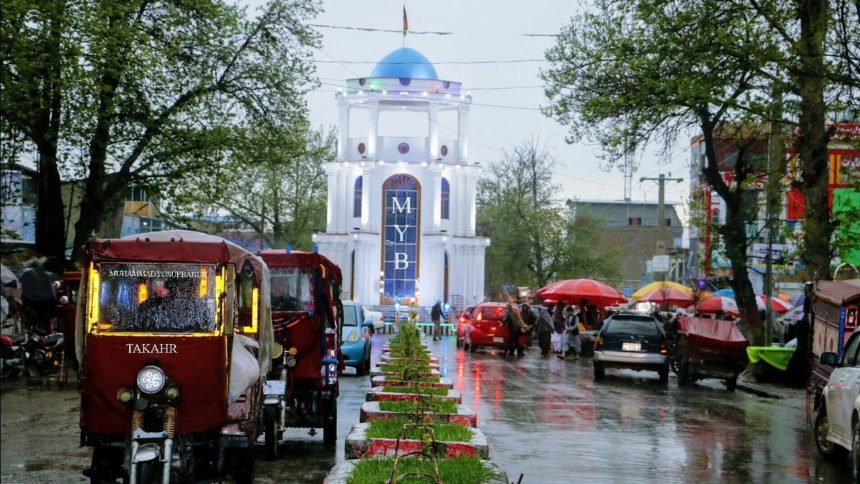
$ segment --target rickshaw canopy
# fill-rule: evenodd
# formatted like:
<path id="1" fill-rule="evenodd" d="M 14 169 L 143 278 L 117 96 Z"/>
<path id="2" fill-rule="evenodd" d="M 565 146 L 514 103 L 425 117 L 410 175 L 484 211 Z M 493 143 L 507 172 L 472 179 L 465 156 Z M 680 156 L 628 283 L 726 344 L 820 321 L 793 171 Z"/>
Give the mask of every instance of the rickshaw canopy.
<path id="1" fill-rule="evenodd" d="M 336 284 L 340 285 L 342 282 L 341 268 L 324 256 L 318 253 L 312 252 L 273 250 L 267 250 L 259 253 L 260 256 L 264 258 L 267 264 L 272 267 L 292 267 L 313 269 L 323 267 L 327 278 L 331 277 Z"/>

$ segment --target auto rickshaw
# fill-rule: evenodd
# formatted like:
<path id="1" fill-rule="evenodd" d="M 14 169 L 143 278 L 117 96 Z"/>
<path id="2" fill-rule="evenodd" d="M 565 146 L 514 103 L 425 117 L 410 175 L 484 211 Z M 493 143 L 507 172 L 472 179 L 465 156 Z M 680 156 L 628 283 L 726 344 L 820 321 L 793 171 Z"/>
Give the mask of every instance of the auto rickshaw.
<path id="1" fill-rule="evenodd" d="M 76 317 L 76 354 L 81 368 L 79 373 L 81 445 L 93 447 L 92 466 L 84 472 L 94 482 L 114 482 L 117 478 L 129 483 L 216 480 L 229 473 L 238 482 L 253 481 L 253 446 L 261 423 L 262 379 L 270 365 L 273 340 L 270 317 L 268 270 L 259 257 L 221 238 L 190 231 L 166 231 L 140 234 L 120 239 L 90 241 L 85 247 L 86 259 Z"/>
<path id="2" fill-rule="evenodd" d="M 273 460 L 277 455 L 278 445 L 286 428 L 310 428 L 313 436 L 316 428 L 323 428 L 323 441 L 328 445 L 336 441 L 337 419 L 338 377 L 344 368 L 340 345 L 343 317 L 343 310 L 340 300 L 341 272 L 338 266 L 320 254 L 287 250 L 267 250 L 259 254 L 271 271 L 272 324 L 276 343 L 275 357 L 265 388 L 265 405 L 264 412 L 266 457 Z"/>

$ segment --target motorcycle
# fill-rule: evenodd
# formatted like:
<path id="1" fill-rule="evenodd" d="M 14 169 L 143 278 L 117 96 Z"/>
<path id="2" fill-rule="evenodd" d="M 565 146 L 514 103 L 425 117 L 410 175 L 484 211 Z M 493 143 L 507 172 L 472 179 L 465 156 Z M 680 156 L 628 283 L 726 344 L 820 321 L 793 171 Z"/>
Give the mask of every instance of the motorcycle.
<path id="1" fill-rule="evenodd" d="M 0 337 L 0 374 L 4 377 L 10 376 L 15 377 L 19 376 L 24 371 L 27 359 L 25 350 L 23 345 L 26 341 L 26 335 L 10 335 L 2 334 Z"/>

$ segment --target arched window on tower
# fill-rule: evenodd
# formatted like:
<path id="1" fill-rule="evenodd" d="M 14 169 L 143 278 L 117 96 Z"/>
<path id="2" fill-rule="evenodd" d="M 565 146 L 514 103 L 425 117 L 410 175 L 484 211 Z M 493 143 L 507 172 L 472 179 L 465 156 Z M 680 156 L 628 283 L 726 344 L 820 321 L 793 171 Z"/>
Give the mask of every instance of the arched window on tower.
<path id="1" fill-rule="evenodd" d="M 450 204 L 450 186 L 448 180 L 445 178 L 441 178 L 441 219 L 445 220 L 449 220 Z"/>
<path id="2" fill-rule="evenodd" d="M 353 216 L 357 218 L 362 217 L 362 205 L 363 187 L 362 189 L 363 182 L 363 178 L 364 177 L 360 176 L 356 178 L 354 186 L 354 205 Z"/>

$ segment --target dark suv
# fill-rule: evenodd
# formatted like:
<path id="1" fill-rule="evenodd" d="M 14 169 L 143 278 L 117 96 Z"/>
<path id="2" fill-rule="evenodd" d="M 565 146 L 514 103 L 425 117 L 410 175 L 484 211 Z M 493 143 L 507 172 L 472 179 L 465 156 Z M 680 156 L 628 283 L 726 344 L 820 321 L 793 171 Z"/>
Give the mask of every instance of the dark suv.
<path id="1" fill-rule="evenodd" d="M 606 368 L 627 368 L 639 371 L 646 370 L 658 372 L 661 384 L 668 382 L 669 364 L 667 338 L 659 321 L 652 316 L 635 313 L 618 313 L 606 320 L 594 343 L 594 374 L 596 381 L 604 377 Z"/>

